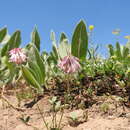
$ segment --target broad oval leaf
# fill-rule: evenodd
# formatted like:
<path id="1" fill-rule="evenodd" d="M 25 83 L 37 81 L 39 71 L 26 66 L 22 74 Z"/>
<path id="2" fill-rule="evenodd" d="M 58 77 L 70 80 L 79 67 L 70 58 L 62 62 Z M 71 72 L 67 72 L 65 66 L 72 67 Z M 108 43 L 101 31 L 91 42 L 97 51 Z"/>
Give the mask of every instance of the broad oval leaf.
<path id="1" fill-rule="evenodd" d="M 73 55 L 79 58 L 80 59 L 85 60 L 86 58 L 88 47 L 88 36 L 86 28 L 86 26 L 83 20 L 81 20 L 76 27 L 74 33 L 72 37 L 72 41 L 71 50 L 72 55 Z"/>

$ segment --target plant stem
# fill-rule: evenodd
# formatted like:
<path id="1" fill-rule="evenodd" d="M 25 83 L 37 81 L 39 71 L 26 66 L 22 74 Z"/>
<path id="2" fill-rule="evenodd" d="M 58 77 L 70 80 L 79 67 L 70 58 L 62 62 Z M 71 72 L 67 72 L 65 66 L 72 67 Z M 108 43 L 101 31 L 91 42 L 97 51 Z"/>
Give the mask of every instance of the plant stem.
<path id="1" fill-rule="evenodd" d="M 54 115 L 55 117 L 54 112 L 54 108 L 55 110 L 54 105 L 53 103 L 53 108 L 52 121 L 52 127 L 54 128 L 55 127 L 54 122 Z"/>
<path id="2" fill-rule="evenodd" d="M 70 75 L 68 73 L 67 78 L 67 93 L 70 94 Z"/>
<path id="3" fill-rule="evenodd" d="M 49 130 L 47 122 L 46 122 L 44 117 L 40 109 L 38 104 L 37 103 L 37 107 L 39 111 L 44 123 L 47 129 L 48 130 Z"/>
<path id="4" fill-rule="evenodd" d="M 64 111 L 62 109 L 62 114 L 58 125 L 58 129 L 60 129 L 60 125 L 63 117 Z"/>
<path id="5" fill-rule="evenodd" d="M 55 128 L 57 128 L 57 122 L 56 118 L 57 116 L 57 112 L 55 111 L 54 119 L 55 123 Z"/>

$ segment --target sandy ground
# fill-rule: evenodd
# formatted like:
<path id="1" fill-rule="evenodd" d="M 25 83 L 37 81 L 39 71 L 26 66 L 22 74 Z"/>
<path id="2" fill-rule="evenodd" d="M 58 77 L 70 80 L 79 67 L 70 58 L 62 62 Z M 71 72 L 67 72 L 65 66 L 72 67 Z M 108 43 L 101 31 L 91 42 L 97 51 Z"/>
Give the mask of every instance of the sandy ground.
<path id="1" fill-rule="evenodd" d="M 78 125 L 79 126 L 73 127 L 75 126 L 69 126 L 71 125 L 68 118 L 70 114 L 73 111 L 66 110 L 63 117 L 62 124 L 63 130 L 130 130 L 130 109 L 128 108 L 123 109 L 121 106 L 115 107 L 115 106 L 112 101 L 108 100 L 112 103 L 109 106 L 110 109 L 106 113 L 100 110 L 99 104 L 100 104 L 103 102 L 101 102 L 98 104 L 95 104 L 91 107 L 86 110 L 72 110 L 79 114 L 80 115 L 81 115 L 79 118 L 84 118 L 82 115 L 84 112 L 88 117 L 89 118 L 85 120 L 83 119 L 83 122 Z M 36 104 L 31 108 L 26 109 L 24 112 L 19 112 L 15 110 L 8 106 L 9 105 L 1 100 L 0 101 L 0 130 L 46 130 L 46 129 L 38 110 L 37 109 L 37 104 Z M 38 102 L 38 104 L 41 110 L 45 112 L 45 120 L 49 123 L 51 122 L 52 118 L 51 118 L 49 110 L 50 110 L 50 106 L 48 102 L 48 97 L 45 97 Z M 23 116 L 25 117 L 29 116 L 31 117 L 29 123 L 34 126 L 37 128 L 35 128 L 31 127 L 33 126 L 28 126 L 23 123 L 19 118 Z M 10 102 L 16 106 L 17 106 L 18 102 L 16 98 L 12 96 L 10 96 L 6 97 L 10 100 Z M 59 120 L 61 115 L 60 112 L 57 116 L 57 120 Z M 26 103 L 24 102 L 20 104 L 22 105 L 21 106 Z"/>

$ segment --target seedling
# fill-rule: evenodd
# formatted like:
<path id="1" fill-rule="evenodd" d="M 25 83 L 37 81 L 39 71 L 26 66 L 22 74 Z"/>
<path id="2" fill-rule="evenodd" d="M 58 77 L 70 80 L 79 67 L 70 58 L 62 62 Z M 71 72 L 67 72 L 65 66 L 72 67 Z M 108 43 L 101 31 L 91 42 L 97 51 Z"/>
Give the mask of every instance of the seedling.
<path id="1" fill-rule="evenodd" d="M 107 103 L 103 103 L 100 107 L 100 110 L 104 112 L 105 113 L 107 113 L 109 109 L 109 105 Z"/>
<path id="2" fill-rule="evenodd" d="M 68 118 L 69 118 L 69 122 L 70 126 L 78 126 L 80 122 L 79 122 L 77 113 L 76 112 L 72 112 Z"/>
<path id="3" fill-rule="evenodd" d="M 48 130 L 61 130 L 61 123 L 64 111 L 63 113 L 63 109 L 61 109 L 61 105 L 61 101 L 58 101 L 56 96 L 53 96 L 55 97 L 51 97 L 53 98 L 49 100 L 50 103 L 52 107 L 51 106 L 52 115 L 52 119 L 51 123 L 52 121 L 51 125 L 48 125 L 48 124 L 45 119 L 39 107 L 38 105 L 38 109 L 42 118 L 45 125 L 47 129 Z M 59 122 L 57 120 L 57 115 L 58 111 L 60 111 L 61 110 L 62 114 L 61 112 L 61 116 Z"/>

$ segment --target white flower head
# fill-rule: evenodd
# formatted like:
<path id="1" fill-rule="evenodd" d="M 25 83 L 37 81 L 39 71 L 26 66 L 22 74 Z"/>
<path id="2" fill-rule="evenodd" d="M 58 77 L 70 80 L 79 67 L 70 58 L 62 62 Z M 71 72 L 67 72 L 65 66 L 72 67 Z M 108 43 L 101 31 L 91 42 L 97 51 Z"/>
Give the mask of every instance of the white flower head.
<path id="1" fill-rule="evenodd" d="M 27 57 L 23 51 L 22 52 L 22 48 L 15 48 L 9 51 L 10 58 L 10 62 L 13 62 L 17 64 L 23 64 L 21 63 L 26 62 L 27 58 Z"/>

